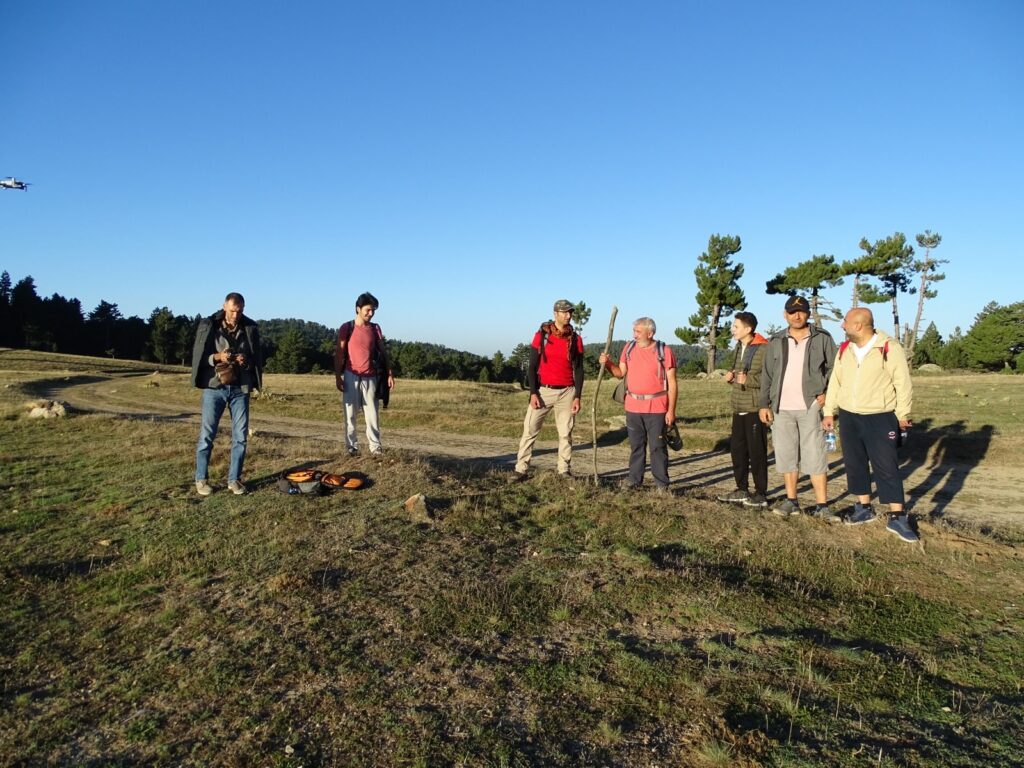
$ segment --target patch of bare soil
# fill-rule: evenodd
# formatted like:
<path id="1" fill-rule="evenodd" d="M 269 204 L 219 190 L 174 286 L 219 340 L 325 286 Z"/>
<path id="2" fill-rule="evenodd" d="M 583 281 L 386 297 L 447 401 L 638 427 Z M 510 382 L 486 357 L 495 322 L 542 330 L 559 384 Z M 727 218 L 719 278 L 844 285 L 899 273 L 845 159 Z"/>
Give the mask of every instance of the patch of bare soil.
<path id="1" fill-rule="evenodd" d="M 928 535 L 936 535 L 950 527 L 972 531 L 1010 532 L 1015 539 L 1024 528 L 1024 468 L 948 459 L 943 461 L 906 461 L 904 478 L 909 510 L 926 526 Z M 44 394 L 48 399 L 63 400 L 79 411 L 109 413 L 131 418 L 198 422 L 198 413 L 154 399 L 144 401 L 135 390 L 118 388 L 116 378 L 81 376 L 51 385 Z M 514 466 L 518 444 L 515 439 L 453 434 L 413 429 L 386 429 L 384 437 L 388 447 L 444 457 L 506 467 Z M 670 453 L 670 473 L 675 487 L 712 497 L 734 488 L 730 456 L 724 451 L 691 452 L 685 449 L 679 453 Z M 254 413 L 250 426 L 257 433 L 342 443 L 341 412 L 336 423 Z M 613 480 L 627 476 L 629 446 L 621 443 L 597 448 L 597 471 L 603 478 Z M 573 467 L 575 475 L 593 475 L 594 453 L 589 437 L 590 421 L 585 417 L 578 422 Z M 829 467 L 830 497 L 839 512 L 853 503 L 848 494 L 841 456 L 836 454 Z M 533 465 L 536 471 L 554 471 L 558 446 L 554 441 L 537 441 Z M 774 472 L 769 479 L 778 483 L 768 491 L 771 497 L 784 492 L 779 478 Z M 808 482 L 800 486 L 801 497 L 809 503 L 812 493 Z M 946 532 L 952 540 L 960 534 Z"/>

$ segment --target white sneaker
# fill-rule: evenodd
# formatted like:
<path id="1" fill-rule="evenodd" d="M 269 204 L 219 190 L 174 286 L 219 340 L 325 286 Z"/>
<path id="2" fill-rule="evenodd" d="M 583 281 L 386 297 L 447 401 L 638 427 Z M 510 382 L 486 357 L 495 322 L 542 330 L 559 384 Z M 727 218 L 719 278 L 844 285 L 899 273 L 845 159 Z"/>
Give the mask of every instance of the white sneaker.
<path id="1" fill-rule="evenodd" d="M 234 480 L 236 481 L 230 481 L 227 486 L 230 491 L 236 495 L 244 495 L 247 491 L 246 487 L 240 481 Z"/>
<path id="2" fill-rule="evenodd" d="M 197 480 L 196 483 L 196 489 L 197 493 L 201 496 L 208 496 L 212 494 L 213 490 L 207 480 Z"/>

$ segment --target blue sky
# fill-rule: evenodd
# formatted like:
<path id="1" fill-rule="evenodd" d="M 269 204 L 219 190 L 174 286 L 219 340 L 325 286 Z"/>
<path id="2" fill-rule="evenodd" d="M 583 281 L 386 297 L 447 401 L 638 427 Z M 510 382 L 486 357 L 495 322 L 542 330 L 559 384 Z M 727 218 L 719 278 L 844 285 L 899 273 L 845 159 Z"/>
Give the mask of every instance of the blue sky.
<path id="1" fill-rule="evenodd" d="M 3 60 L 0 70 L 0 171 L 34 183 L 28 192 L 0 190 L 0 269 L 35 278 L 39 293 L 79 297 L 87 312 L 103 298 L 145 318 L 158 305 L 186 314 L 213 312 L 230 289 L 243 292 L 253 318 L 298 317 L 335 326 L 351 316 L 355 295 L 370 289 L 382 301 L 378 319 L 391 338 L 437 342 L 487 355 L 527 340 L 558 297 L 585 301 L 595 311 L 584 337 L 603 341 L 612 304 L 620 308 L 616 337 L 626 338 L 632 318 L 650 314 L 667 341 L 696 308 L 693 270 L 712 233 L 740 235 L 746 298 L 763 325 L 781 321 L 781 300 L 764 294 L 764 282 L 784 268 L 818 253 L 855 257 L 858 240 L 931 229 L 942 234 L 947 277 L 925 312 L 944 334 L 969 325 L 986 301 L 1019 301 L 1024 169 L 1024 4 L 1013 0 L 902 2 L 456 2 L 65 2 L 0 0 Z M 902 297 L 901 315 L 912 321 L 917 297 Z M 840 286 L 828 295 L 845 308 L 850 290 Z M 878 306 L 879 326 L 891 327 L 887 309 Z"/>

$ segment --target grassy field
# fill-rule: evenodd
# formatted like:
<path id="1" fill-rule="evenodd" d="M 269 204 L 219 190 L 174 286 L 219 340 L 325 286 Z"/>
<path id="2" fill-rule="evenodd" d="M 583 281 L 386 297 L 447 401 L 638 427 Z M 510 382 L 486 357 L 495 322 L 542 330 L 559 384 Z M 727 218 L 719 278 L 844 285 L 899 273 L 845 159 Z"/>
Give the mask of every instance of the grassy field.
<path id="1" fill-rule="evenodd" d="M 393 450 L 384 461 L 338 459 L 337 444 L 256 436 L 246 468 L 254 493 L 197 498 L 190 483 L 196 429 L 188 424 L 87 415 L 47 421 L 24 419 L 22 406 L 44 380 L 82 373 L 100 377 L 135 366 L 0 352 L 0 528 L 4 550 L 0 576 L 0 765 L 443 766 L 612 765 L 635 766 L 1023 766 L 1024 560 L 1018 545 L 948 531 L 931 536 L 923 549 L 906 547 L 877 527 L 844 529 L 724 508 L 698 495 L 667 498 L 561 483 L 547 474 L 515 486 L 496 470 Z M 1016 460 L 1022 438 L 1019 376 L 917 378 L 922 450 L 995 465 Z M 401 381 L 384 429 L 430 417 L 434 429 L 517 436 L 525 397 L 502 387 Z M 280 468 L 305 463 L 364 470 L 374 482 L 364 491 L 314 498 L 281 496 L 270 485 Z M 336 421 L 338 399 L 326 377 L 270 377 L 271 397 L 254 406 Z M 685 381 L 686 435 L 712 444 L 727 422 L 722 384 Z M 196 399 L 172 368 L 152 378 L 152 365 L 140 377 L 117 382 L 195 409 Z M 427 496 L 431 515 L 408 513 L 401 503 L 416 492 Z M 452 392 L 480 397 L 472 419 L 452 402 Z M 227 461 L 221 440 L 211 473 L 223 477 Z"/>

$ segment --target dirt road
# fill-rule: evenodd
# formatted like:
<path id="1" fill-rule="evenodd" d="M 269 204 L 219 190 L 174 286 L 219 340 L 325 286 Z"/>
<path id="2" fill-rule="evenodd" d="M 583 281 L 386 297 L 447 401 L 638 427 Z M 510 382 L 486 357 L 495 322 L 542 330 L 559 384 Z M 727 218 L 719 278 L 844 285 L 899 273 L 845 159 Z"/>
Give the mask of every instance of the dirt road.
<path id="1" fill-rule="evenodd" d="M 920 518 L 942 519 L 974 528 L 1017 531 L 1024 529 L 1023 495 L 1024 467 L 990 467 L 983 463 L 973 467 L 955 463 L 935 464 L 925 461 L 905 465 L 908 509 Z M 143 399 L 138 391 L 119 386 L 119 379 L 105 376 L 78 376 L 53 384 L 47 391 L 48 398 L 61 400 L 82 411 L 161 420 L 179 420 L 198 424 L 198 413 L 151 398 Z M 388 428 L 385 435 L 387 447 L 461 460 L 471 460 L 512 469 L 518 441 L 508 438 Z M 684 489 L 711 497 L 734 488 L 730 458 L 727 452 L 670 452 L 670 472 L 674 489 Z M 258 434 L 308 438 L 340 443 L 342 438 L 340 421 L 330 422 L 270 415 L 256 411 L 251 418 L 251 428 Z M 598 447 L 598 473 L 607 478 L 625 477 L 629 448 L 623 443 Z M 586 418 L 576 429 L 573 467 L 575 474 L 592 475 L 594 464 L 589 422 Z M 842 457 L 835 453 L 829 467 L 830 499 L 840 513 L 853 502 L 847 493 Z M 555 468 L 556 443 L 538 441 L 533 467 L 538 471 L 551 471 Z M 783 492 L 779 476 L 771 471 L 769 495 L 776 496 Z M 813 498 L 808 482 L 800 485 L 801 498 L 808 504 Z"/>

